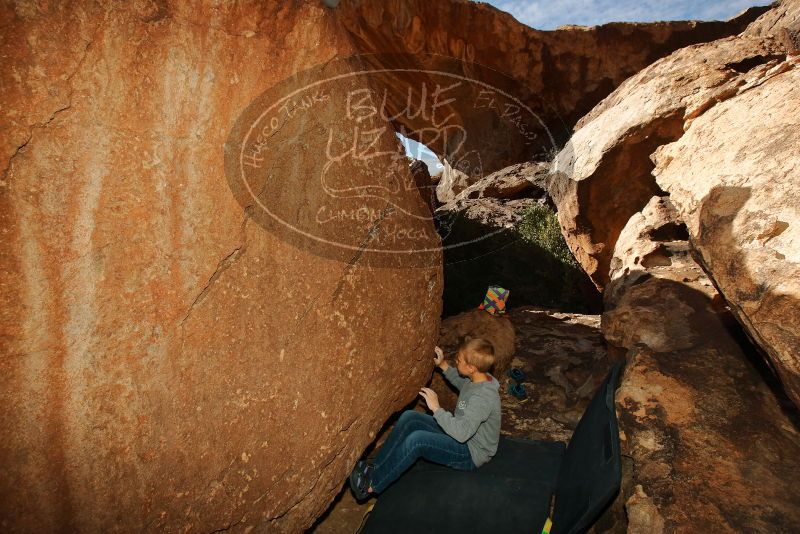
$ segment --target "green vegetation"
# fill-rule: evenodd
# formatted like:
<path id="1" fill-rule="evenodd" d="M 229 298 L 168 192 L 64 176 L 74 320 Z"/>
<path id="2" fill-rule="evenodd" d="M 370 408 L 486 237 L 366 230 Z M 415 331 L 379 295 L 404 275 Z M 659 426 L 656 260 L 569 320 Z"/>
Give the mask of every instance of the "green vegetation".
<path id="1" fill-rule="evenodd" d="M 548 270 L 546 276 L 541 277 L 541 282 L 548 287 L 546 302 L 552 306 L 577 310 L 585 307 L 584 292 L 581 288 L 586 285 L 585 277 L 581 269 L 567 245 L 562 233 L 556 213 L 545 205 L 534 203 L 523 212 L 523 218 L 516 230 L 522 241 L 533 247 L 541 250 L 552 259 L 551 266 Z"/>
<path id="2" fill-rule="evenodd" d="M 556 213 L 544 205 L 534 203 L 526 209 L 517 230 L 523 240 L 540 247 L 548 252 L 569 269 L 578 268 L 577 263 L 563 237 Z"/>

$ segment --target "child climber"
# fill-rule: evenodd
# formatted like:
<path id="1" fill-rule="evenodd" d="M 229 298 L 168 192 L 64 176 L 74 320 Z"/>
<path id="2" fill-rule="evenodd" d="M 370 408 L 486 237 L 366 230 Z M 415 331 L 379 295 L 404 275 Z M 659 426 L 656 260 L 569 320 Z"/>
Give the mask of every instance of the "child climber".
<path id="1" fill-rule="evenodd" d="M 498 380 L 488 372 L 494 362 L 494 350 L 491 343 L 481 338 L 472 338 L 462 344 L 458 350 L 455 369 L 445 361 L 442 350 L 437 346 L 434 361 L 445 377 L 460 392 L 454 415 L 440 407 L 437 394 L 430 388 L 423 387 L 420 392 L 433 416 L 408 409 L 401 416 L 372 463 L 358 461 L 350 476 L 350 485 L 356 499 L 362 501 L 377 493 L 381 493 L 420 457 L 459 470 L 474 470 L 489 461 L 495 454 L 498 446 L 501 422 L 501 410 Z"/>

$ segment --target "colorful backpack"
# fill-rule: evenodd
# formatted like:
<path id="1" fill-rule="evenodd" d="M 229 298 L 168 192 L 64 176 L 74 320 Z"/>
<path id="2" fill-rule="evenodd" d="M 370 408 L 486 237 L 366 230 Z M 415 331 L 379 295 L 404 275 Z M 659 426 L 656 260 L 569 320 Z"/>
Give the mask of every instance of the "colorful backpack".
<path id="1" fill-rule="evenodd" d="M 506 301 L 510 293 L 510 291 L 499 286 L 489 286 L 483 301 L 478 308 L 483 310 L 493 315 L 502 315 L 506 313 Z"/>

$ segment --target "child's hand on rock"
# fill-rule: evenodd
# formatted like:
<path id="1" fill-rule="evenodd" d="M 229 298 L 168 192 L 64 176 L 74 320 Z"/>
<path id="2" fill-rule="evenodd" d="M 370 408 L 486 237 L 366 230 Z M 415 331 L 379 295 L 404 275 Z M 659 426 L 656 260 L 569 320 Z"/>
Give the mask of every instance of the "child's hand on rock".
<path id="1" fill-rule="evenodd" d="M 449 365 L 445 362 L 444 357 L 443 351 L 440 347 L 436 346 L 434 350 L 436 355 L 434 359 L 435 365 L 439 367 L 444 370 Z"/>
<path id="2" fill-rule="evenodd" d="M 422 387 L 420 391 L 420 395 L 422 395 L 429 409 L 434 413 L 440 406 L 438 399 L 438 395 L 431 389 L 426 387 Z"/>

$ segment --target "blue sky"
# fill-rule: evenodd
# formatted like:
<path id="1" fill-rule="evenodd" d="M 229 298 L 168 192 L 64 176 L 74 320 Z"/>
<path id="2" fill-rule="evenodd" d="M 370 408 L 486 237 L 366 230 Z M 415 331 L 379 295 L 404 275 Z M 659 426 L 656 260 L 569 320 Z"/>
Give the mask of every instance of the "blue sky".
<path id="1" fill-rule="evenodd" d="M 436 155 L 423 145 L 411 139 L 406 138 L 398 133 L 397 136 L 403 144 L 407 155 L 417 159 L 423 160 L 427 165 L 430 174 L 433 175 L 439 172 L 443 167 Z"/>
<path id="2" fill-rule="evenodd" d="M 488 3 L 513 15 L 517 20 L 537 29 L 549 30 L 565 24 L 594 25 L 619 21 L 642 22 L 665 20 L 725 20 L 754 5 L 769 5 L 771 1 L 757 0 L 488 0 Z"/>

